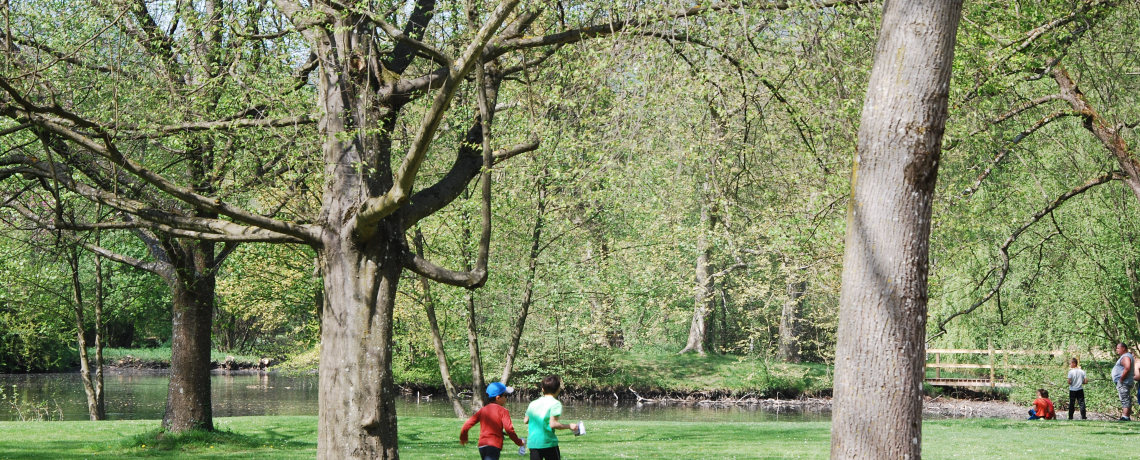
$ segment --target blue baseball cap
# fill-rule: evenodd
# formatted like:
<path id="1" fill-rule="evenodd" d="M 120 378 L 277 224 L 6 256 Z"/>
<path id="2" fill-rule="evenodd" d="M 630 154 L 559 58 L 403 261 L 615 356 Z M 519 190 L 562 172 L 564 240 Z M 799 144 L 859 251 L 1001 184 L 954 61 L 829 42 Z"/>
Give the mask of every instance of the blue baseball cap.
<path id="1" fill-rule="evenodd" d="M 489 398 L 493 398 L 503 394 L 512 394 L 515 388 L 506 386 L 500 382 L 495 382 L 487 386 L 486 392 Z"/>

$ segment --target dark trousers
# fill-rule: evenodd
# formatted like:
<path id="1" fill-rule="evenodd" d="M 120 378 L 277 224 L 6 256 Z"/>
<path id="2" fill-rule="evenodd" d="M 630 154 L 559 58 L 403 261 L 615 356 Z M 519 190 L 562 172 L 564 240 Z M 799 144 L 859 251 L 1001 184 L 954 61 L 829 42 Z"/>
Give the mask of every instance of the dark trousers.
<path id="1" fill-rule="evenodd" d="M 1086 410 L 1086 406 L 1084 389 L 1075 391 L 1071 390 L 1069 392 L 1069 401 L 1068 410 L 1069 420 L 1073 419 L 1075 409 L 1077 404 L 1079 404 L 1080 412 L 1082 419 L 1087 419 Z"/>
<path id="2" fill-rule="evenodd" d="M 560 460 L 560 451 L 558 446 L 539 449 L 530 449 L 530 460 Z"/>
<path id="3" fill-rule="evenodd" d="M 483 446 L 478 448 L 480 455 L 481 460 L 500 460 L 501 449 L 496 447 L 490 446 Z"/>

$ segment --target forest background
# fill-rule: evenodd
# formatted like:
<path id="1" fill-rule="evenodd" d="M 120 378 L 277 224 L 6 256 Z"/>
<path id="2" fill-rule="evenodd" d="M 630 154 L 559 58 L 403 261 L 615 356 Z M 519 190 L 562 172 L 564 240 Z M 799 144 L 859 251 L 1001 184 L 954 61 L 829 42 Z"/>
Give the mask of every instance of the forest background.
<path id="1" fill-rule="evenodd" d="M 529 310 L 513 374 L 526 383 L 553 372 L 586 389 L 632 384 L 675 390 L 827 392 L 833 358 L 850 170 L 882 4 L 868 2 L 733 5 L 734 13 L 684 19 L 668 29 L 641 29 L 561 46 L 552 54 L 504 58 L 503 67 L 540 59 L 504 83 L 495 120 L 496 149 L 540 138 L 540 147 L 495 166 L 490 276 L 480 289 L 425 285 L 405 272 L 394 307 L 393 369 L 397 385 L 439 388 L 442 383 L 424 303 L 432 303 L 456 383 L 470 383 L 469 311 L 479 339 L 484 367 L 498 372 L 523 303 Z M 968 2 L 959 32 L 932 235 L 928 347 L 1064 350 L 1090 360 L 1117 341 L 1140 343 L 1140 258 L 1135 203 L 1111 153 L 1094 133 L 1088 114 L 1069 107 L 1062 81 L 1038 70 L 1064 65 L 1099 118 L 1117 130 L 1127 147 L 1137 144 L 1140 2 L 1001 2 Z M 83 299 L 102 298 L 105 343 L 114 348 L 170 347 L 171 292 L 157 275 L 95 257 L 75 244 L 94 242 L 117 253 L 146 261 L 148 249 L 131 230 L 69 234 L 28 215 L 97 216 L 108 213 L 14 171 L 2 181 L 0 244 L 0 371 L 25 372 L 74 369 L 78 362 L 74 310 Z M 314 251 L 303 245 L 239 244 L 218 271 L 212 339 L 217 351 L 271 357 L 297 368 L 315 367 L 324 294 Z M 73 82 L 61 91 L 81 109 L 111 117 L 169 110 L 169 100 L 129 91 L 131 40 L 106 31 L 108 21 L 71 2 L 6 2 L 5 35 L 47 64 L 38 71 Z M 173 170 L 187 159 L 179 153 L 195 142 L 217 143 L 240 153 L 211 165 L 221 193 L 253 207 L 301 218 L 315 214 L 324 178 L 312 155 L 320 141 L 314 124 L 298 123 L 255 132 L 221 129 L 180 132 L 139 142 L 155 170 Z M 253 19 L 222 24 L 237 51 L 227 58 L 235 73 L 256 78 L 226 80 L 219 112 L 236 119 L 304 114 L 311 107 L 316 85 L 305 72 L 308 50 L 284 20 L 256 1 L 223 3 Z M 481 200 L 474 182 L 457 202 L 418 223 L 425 255 L 443 266 L 469 267 L 476 262 Z M 446 152 L 461 148 L 478 94 L 462 86 L 431 148 Z M 639 379 L 657 362 L 715 373 L 745 367 L 713 388 Z M 7 119 L 0 123 L 0 155 L 51 156 L 28 127 Z M 1063 373 L 1019 372 L 1026 387 L 1062 386 Z M 583 7 L 562 12 L 563 21 L 591 23 L 607 9 Z M 446 153 L 423 164 L 424 177 L 443 177 L 451 164 Z M 715 356 L 672 358 L 689 344 Z M 176 2 L 147 2 L 161 19 Z M 268 187 L 244 187 L 268 171 L 274 176 Z M 99 47 L 76 46 L 98 31 Z M 394 136 L 406 140 L 412 127 L 399 125 Z M 277 91 L 300 76 L 294 91 Z M 82 324 L 93 341 L 93 318 Z"/>

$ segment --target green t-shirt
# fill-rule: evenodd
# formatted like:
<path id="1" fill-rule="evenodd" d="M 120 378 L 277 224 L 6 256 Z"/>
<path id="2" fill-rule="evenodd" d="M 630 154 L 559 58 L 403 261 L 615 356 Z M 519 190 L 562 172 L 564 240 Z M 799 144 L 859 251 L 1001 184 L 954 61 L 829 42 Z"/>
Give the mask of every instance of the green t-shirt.
<path id="1" fill-rule="evenodd" d="M 558 446 L 558 440 L 550 424 L 551 416 L 562 416 L 562 403 L 549 394 L 544 396 L 530 403 L 526 412 L 529 419 L 528 426 L 527 447 L 531 449 L 540 449 Z"/>

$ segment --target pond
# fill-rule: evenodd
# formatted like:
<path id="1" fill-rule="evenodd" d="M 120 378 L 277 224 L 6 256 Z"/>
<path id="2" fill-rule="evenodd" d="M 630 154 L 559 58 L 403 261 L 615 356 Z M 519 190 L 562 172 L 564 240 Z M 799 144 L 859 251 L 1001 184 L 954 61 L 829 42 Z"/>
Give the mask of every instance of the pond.
<path id="1" fill-rule="evenodd" d="M 216 372 L 211 376 L 214 417 L 265 415 L 317 415 L 318 380 L 315 375 L 287 375 L 252 371 L 248 372 Z M 792 410 L 769 411 L 753 406 L 706 407 L 700 406 L 599 402 L 566 401 L 564 416 L 574 420 L 618 420 L 724 422 L 789 421 L 830 421 L 830 411 Z M 86 401 L 81 378 L 78 373 L 47 373 L 43 374 L 0 374 L 0 420 L 7 421 L 34 418 L 36 412 L 54 420 L 87 420 Z M 108 419 L 162 419 L 168 382 L 167 371 L 125 371 L 107 373 L 104 378 Z M 397 413 L 402 416 L 454 417 L 450 403 L 444 398 L 421 398 L 411 395 L 397 399 Z M 512 399 L 507 406 L 520 421 L 529 401 Z"/>

